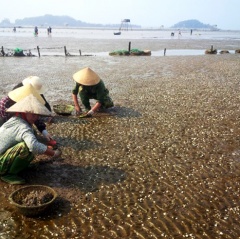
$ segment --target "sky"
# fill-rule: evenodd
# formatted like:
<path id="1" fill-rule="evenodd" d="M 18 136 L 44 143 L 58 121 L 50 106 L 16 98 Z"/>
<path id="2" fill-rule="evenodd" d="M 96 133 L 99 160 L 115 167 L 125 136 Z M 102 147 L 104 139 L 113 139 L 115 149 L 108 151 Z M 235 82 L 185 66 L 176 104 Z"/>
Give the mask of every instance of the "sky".
<path id="1" fill-rule="evenodd" d="M 13 24 L 17 18 L 18 19 L 41 16 L 48 14 L 56 16 L 68 16 L 80 21 L 89 23 L 110 24 L 120 24 L 123 19 L 130 19 L 130 24 L 135 25 L 139 25 L 143 27 L 156 28 L 168 28 L 181 21 L 196 19 L 205 24 L 215 25 L 222 30 L 240 30 L 240 16 L 239 12 L 240 6 L 240 0 L 7 0 L 0 0 L 0 22 L 5 19 L 9 19 Z"/>

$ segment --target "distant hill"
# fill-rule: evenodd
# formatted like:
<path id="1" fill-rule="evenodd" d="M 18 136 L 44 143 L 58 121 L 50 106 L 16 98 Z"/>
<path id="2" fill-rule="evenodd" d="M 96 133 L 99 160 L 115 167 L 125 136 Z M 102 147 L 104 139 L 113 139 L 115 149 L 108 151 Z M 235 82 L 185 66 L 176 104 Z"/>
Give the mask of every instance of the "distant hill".
<path id="1" fill-rule="evenodd" d="M 185 20 L 187 21 L 182 21 L 172 26 L 171 28 L 183 28 L 187 29 L 185 28 L 192 29 L 204 29 L 215 30 L 217 29 L 216 25 L 213 26 L 208 24 L 204 24 L 197 20 Z"/>
<path id="2" fill-rule="evenodd" d="M 15 23 L 11 23 L 8 19 L 4 19 L 1 23 L 0 21 L 0 26 L 10 27 L 15 26 L 45 26 L 60 27 L 64 26 L 75 27 L 96 27 L 115 28 L 119 28 L 120 24 L 101 24 L 89 23 L 83 22 L 79 20 L 75 20 L 74 18 L 67 16 L 55 16 L 47 14 L 47 15 L 35 17 L 20 19 L 16 19 Z M 131 27 L 136 28 L 141 28 L 141 26 L 137 25 L 131 25 Z"/>
<path id="3" fill-rule="evenodd" d="M 49 26 L 54 27 L 67 27 L 65 26 L 74 27 L 82 27 L 103 28 L 113 28 L 117 29 L 120 27 L 121 23 L 117 24 L 105 24 L 89 23 L 78 20 L 75 20 L 74 18 L 67 16 L 55 16 L 48 14 L 47 14 L 43 16 L 25 18 L 23 19 L 18 19 L 13 23 L 10 22 L 9 19 L 4 19 L 0 24 L 1 27 L 14 27 L 12 26 L 21 27 L 35 26 L 42 27 L 40 26 L 45 27 Z M 204 24 L 197 20 L 185 20 L 187 21 L 182 21 L 172 26 L 171 28 L 176 28 L 181 29 L 185 28 L 190 29 L 199 29 L 218 30 L 216 26 L 213 26 L 208 24 Z M 133 25 L 131 24 L 130 28 L 141 28 L 141 26 L 139 25 Z"/>

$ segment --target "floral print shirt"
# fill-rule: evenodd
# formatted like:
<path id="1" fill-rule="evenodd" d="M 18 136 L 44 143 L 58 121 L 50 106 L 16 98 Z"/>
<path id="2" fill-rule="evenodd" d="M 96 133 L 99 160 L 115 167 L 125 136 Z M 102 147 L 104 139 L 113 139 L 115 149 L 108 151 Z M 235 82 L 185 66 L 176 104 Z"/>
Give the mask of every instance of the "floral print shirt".
<path id="1" fill-rule="evenodd" d="M 10 115 L 5 111 L 12 105 L 11 103 L 11 99 L 7 96 L 3 97 L 0 101 L 0 117 L 4 119 L 5 122 L 8 118 L 10 118 Z"/>

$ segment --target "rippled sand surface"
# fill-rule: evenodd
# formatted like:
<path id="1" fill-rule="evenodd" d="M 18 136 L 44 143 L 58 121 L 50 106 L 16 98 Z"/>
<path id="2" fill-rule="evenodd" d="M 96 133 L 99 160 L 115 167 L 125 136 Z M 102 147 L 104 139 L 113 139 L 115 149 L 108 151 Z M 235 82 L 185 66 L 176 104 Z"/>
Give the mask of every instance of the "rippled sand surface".
<path id="1" fill-rule="evenodd" d="M 15 84 L 28 75 L 37 75 L 43 78 L 49 89 L 45 96 L 51 105 L 61 102 L 71 103 L 71 90 L 74 84 L 71 77 L 78 69 L 88 66 L 95 70 L 103 79 L 116 105 L 114 115 L 106 116 L 99 116 L 89 119 L 81 119 L 74 116 L 68 117 L 55 116 L 53 123 L 48 125 L 48 130 L 58 142 L 63 152 L 62 159 L 53 160 L 43 156 L 36 157 L 36 167 L 23 173 L 29 184 L 43 184 L 54 188 L 60 196 L 47 214 L 36 218 L 27 218 L 18 213 L 9 203 L 8 198 L 9 194 L 21 186 L 10 186 L 0 181 L 0 238 L 131 238 L 174 238 L 215 238 L 239 238 L 240 232 L 239 220 L 240 214 L 240 203 L 239 199 L 240 187 L 240 112 L 239 108 L 240 102 L 239 89 L 240 83 L 240 55 L 234 54 L 219 55 L 155 57 L 80 57 L 1 58 L 1 96 L 5 95 Z M 149 48 L 145 43 L 144 48 Z"/>

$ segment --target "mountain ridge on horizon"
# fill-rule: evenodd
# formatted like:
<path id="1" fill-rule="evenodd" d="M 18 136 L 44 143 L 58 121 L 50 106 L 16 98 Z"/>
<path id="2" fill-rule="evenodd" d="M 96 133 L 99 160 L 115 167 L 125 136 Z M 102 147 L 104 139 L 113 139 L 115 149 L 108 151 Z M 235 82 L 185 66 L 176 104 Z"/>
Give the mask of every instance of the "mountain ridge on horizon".
<path id="1" fill-rule="evenodd" d="M 67 16 L 55 16 L 48 14 L 47 14 L 43 16 L 33 17 L 27 17 L 23 19 L 16 19 L 14 23 L 11 23 L 9 19 L 4 19 L 1 23 L 0 21 L 0 26 L 5 27 L 11 27 L 16 26 L 20 27 L 27 26 L 52 26 L 59 27 L 63 26 L 78 27 L 98 27 L 115 28 L 119 28 L 121 24 L 108 24 L 90 23 L 84 22 L 80 20 L 75 20 L 74 18 Z M 193 20 L 187 20 L 179 22 L 168 28 L 177 28 L 181 29 L 185 28 L 190 29 L 208 29 L 212 30 L 217 29 L 216 26 L 217 25 L 213 26 L 209 24 L 204 24 L 199 21 L 195 19 L 191 19 Z M 141 25 L 135 25 L 129 24 L 130 29 L 131 28 L 142 28 Z"/>

